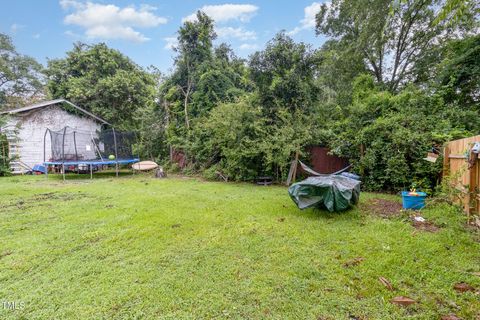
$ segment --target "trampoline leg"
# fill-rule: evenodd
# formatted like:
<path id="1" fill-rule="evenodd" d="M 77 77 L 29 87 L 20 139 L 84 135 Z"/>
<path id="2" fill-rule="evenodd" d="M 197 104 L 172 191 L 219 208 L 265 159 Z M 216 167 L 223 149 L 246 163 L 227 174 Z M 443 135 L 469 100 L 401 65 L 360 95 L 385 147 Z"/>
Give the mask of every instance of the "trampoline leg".
<path id="1" fill-rule="evenodd" d="M 117 170 L 119 170 L 118 163 L 117 161 L 116 166 L 116 177 L 120 176 L 119 175 L 119 171 Z"/>
<path id="2" fill-rule="evenodd" d="M 62 169 L 63 181 L 65 181 L 65 167 L 63 163 L 62 165 Z"/>
<path id="3" fill-rule="evenodd" d="M 46 171 L 45 172 L 45 176 L 47 180 L 48 178 L 48 172 L 49 166 L 47 166 L 49 165 L 45 166 Z"/>
<path id="4" fill-rule="evenodd" d="M 90 179 L 93 179 L 93 171 L 91 163 L 89 166 L 90 168 Z"/>

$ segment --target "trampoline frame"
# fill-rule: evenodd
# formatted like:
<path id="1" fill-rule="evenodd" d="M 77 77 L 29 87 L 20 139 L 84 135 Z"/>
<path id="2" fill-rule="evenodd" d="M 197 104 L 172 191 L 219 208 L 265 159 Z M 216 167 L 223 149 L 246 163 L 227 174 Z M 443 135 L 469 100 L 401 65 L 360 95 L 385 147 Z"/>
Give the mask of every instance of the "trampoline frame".
<path id="1" fill-rule="evenodd" d="M 73 132 L 76 161 L 70 160 L 46 161 L 46 141 L 47 133 L 52 131 L 48 128 L 46 130 L 44 136 L 44 157 L 45 175 L 48 179 L 48 170 L 50 166 L 54 166 L 61 165 L 61 169 L 64 182 L 65 180 L 65 166 L 72 166 L 87 165 L 89 169 L 90 173 L 90 179 L 93 179 L 93 166 L 106 165 L 115 165 L 115 169 L 116 177 L 120 176 L 119 175 L 119 165 L 132 164 L 140 161 L 139 157 L 133 158 L 122 159 L 118 159 L 117 142 L 115 129 L 112 127 L 113 136 L 114 144 L 115 158 L 114 160 L 106 159 L 82 160 L 78 160 L 76 140 L 76 131 Z M 68 127 L 67 126 L 63 128 L 62 147 L 62 158 L 65 159 L 65 137 L 66 131 Z"/>

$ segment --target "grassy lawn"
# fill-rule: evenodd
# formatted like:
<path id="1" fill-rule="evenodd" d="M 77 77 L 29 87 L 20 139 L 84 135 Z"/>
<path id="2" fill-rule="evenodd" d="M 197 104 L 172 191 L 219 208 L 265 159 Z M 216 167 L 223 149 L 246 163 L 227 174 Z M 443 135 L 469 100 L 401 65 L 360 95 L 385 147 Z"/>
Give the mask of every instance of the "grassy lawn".
<path id="1" fill-rule="evenodd" d="M 452 312 L 466 320 L 479 317 L 480 295 L 474 292 L 459 293 L 452 288 L 455 283 L 464 282 L 480 289 L 480 246 L 478 233 L 465 230 L 463 217 L 447 206 L 426 209 L 421 214 L 441 228 L 436 232 L 416 230 L 408 220 L 408 212 L 388 219 L 373 214 L 369 208 L 374 198 L 397 199 L 391 196 L 362 193 L 360 206 L 345 213 L 335 214 L 311 210 L 299 211 L 289 198 L 285 187 L 263 187 L 246 184 L 215 183 L 185 178 L 154 179 L 143 176 L 112 178 L 99 175 L 93 180 L 71 178 L 65 184 L 56 177 L 15 177 L 0 179 L 0 301 L 17 301 L 17 310 L 0 309 L 0 319 L 203 319 L 217 318 L 280 319 L 437 319 Z M 395 296 L 408 296 L 418 302 L 407 307 L 394 305 L 389 301 Z M 379 280 L 382 276 L 393 284 L 394 291 L 389 291 Z"/>

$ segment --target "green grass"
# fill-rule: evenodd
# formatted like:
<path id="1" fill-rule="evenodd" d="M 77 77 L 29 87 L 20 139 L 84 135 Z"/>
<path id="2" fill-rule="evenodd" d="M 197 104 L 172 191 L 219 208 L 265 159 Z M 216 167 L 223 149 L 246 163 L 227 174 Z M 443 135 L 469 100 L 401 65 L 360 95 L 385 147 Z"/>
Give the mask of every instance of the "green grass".
<path id="1" fill-rule="evenodd" d="M 375 197 L 397 198 L 390 196 L 362 193 L 360 207 L 341 214 L 334 214 L 313 210 L 299 211 L 289 198 L 285 186 L 262 187 L 249 184 L 215 183 L 186 178 L 153 179 L 145 176 L 111 178 L 97 174 L 94 180 L 69 178 L 65 184 L 56 177 L 13 177 L 0 179 L 0 302 L 18 302 L 16 311 L 0 307 L 0 319 L 215 319 L 349 319 L 353 316 L 368 319 L 439 319 L 441 315 L 453 313 L 466 319 L 475 319 L 480 309 L 479 295 L 473 292 L 457 293 L 452 288 L 455 283 L 463 281 L 480 288 L 480 278 L 473 273 L 480 271 L 480 246 L 478 234 L 464 229 L 464 217 L 446 205 L 424 210 L 422 215 L 443 227 L 436 233 L 417 231 L 408 223 L 407 213 L 398 218 L 383 219 L 364 211 L 365 205 Z M 399 294 L 413 298 L 418 302 L 408 307 L 395 306 L 388 301 Z M 393 284 L 395 291 L 389 291 L 377 280 L 383 276 Z M 345 263 L 357 257 L 365 258 L 357 265 L 346 267 Z"/>

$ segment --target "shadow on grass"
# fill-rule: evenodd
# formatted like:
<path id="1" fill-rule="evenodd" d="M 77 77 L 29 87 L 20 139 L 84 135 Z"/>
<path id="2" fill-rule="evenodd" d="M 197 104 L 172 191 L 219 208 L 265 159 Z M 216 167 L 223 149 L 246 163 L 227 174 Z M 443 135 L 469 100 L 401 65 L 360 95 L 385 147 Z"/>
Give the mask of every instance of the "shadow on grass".
<path id="1" fill-rule="evenodd" d="M 301 210 L 297 208 L 295 214 L 305 217 L 305 218 L 317 221 L 330 221 L 334 220 L 339 221 L 356 221 L 360 222 L 364 217 L 364 215 L 358 206 L 358 205 L 350 208 L 344 211 L 338 212 L 331 212 L 325 209 L 316 208 L 312 208 Z"/>
<path id="2" fill-rule="evenodd" d="M 64 176 L 66 181 L 73 180 L 91 180 L 90 173 L 68 173 Z M 109 179 L 116 178 L 116 174 L 114 170 L 105 171 L 97 172 L 93 173 L 92 178 L 93 180 L 98 179 Z M 63 180 L 63 175 L 59 173 L 48 173 L 48 177 L 42 176 L 47 180 Z M 118 176 L 119 178 L 137 176 L 138 174 L 133 175 L 132 170 L 120 170 Z"/>

